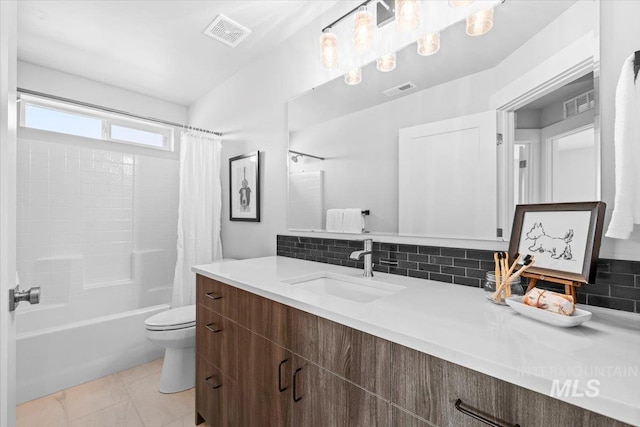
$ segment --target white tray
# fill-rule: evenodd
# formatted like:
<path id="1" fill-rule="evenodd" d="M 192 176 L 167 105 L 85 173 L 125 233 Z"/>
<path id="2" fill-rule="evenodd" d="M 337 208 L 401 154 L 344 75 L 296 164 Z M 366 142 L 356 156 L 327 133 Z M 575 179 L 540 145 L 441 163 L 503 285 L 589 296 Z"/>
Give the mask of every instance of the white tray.
<path id="1" fill-rule="evenodd" d="M 506 299 L 506 303 L 513 309 L 524 316 L 529 317 L 542 322 L 561 327 L 572 327 L 577 326 L 587 321 L 592 317 L 592 313 L 582 309 L 576 308 L 574 312 L 571 316 L 566 316 L 541 309 L 524 304 L 521 300 L 522 296 L 516 296 Z"/>

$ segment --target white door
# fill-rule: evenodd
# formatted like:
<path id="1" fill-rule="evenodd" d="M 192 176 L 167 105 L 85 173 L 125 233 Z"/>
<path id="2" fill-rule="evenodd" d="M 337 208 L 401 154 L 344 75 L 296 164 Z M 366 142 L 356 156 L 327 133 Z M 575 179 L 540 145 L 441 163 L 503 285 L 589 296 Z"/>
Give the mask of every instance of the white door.
<path id="1" fill-rule="evenodd" d="M 15 286 L 16 272 L 16 106 L 16 31 L 17 11 L 16 1 L 4 1 L 0 2 L 0 427 L 11 427 L 16 425 L 15 418 L 15 320 L 14 313 L 9 311 L 9 289 Z"/>
<path id="2" fill-rule="evenodd" d="M 432 237 L 496 240 L 497 223 L 497 161 L 496 138 L 497 119 L 495 110 L 402 129 L 399 134 L 399 233 L 406 235 L 426 235 Z"/>

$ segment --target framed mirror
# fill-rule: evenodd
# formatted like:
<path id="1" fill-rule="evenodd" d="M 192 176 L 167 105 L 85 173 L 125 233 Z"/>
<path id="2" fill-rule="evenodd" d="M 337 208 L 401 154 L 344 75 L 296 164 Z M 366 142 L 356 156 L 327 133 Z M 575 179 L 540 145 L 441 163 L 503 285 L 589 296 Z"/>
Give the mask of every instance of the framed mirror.
<path id="1" fill-rule="evenodd" d="M 341 76 L 288 101 L 289 161 L 288 225 L 290 230 L 325 231 L 327 209 L 360 208 L 371 213 L 365 218 L 366 230 L 370 233 L 459 239 L 500 240 L 507 239 L 516 203 L 559 202 L 568 197 L 599 198 L 599 145 L 597 75 L 598 71 L 597 2 L 528 0 L 505 2 L 494 9 L 494 29 L 480 37 L 467 37 L 463 21 L 440 32 L 440 50 L 432 56 L 418 56 L 415 43 L 397 52 L 397 69 L 384 73 L 377 70 L 374 62 L 362 68 L 362 82 L 349 86 Z M 584 189 L 585 180 L 564 172 L 577 163 L 584 173 L 590 172 L 590 189 Z"/>

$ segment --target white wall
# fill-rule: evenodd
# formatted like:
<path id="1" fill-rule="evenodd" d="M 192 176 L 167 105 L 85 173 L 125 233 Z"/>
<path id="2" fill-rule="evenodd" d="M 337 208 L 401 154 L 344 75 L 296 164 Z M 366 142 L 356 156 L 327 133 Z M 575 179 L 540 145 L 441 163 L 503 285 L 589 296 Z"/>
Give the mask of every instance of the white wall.
<path id="1" fill-rule="evenodd" d="M 102 83 L 28 63 L 18 60 L 18 87 L 21 88 L 81 101 L 124 111 L 138 115 L 182 123 L 186 122 L 188 115 L 187 107 L 137 93 Z"/>
<path id="2" fill-rule="evenodd" d="M 223 159 L 254 150 L 263 150 L 262 205 L 262 223 L 233 223 L 228 221 L 228 168 L 223 160 L 223 217 L 222 232 L 225 255 L 238 258 L 271 255 L 275 253 L 275 234 L 288 232 L 285 213 L 287 178 L 286 151 L 287 147 L 286 100 L 315 86 L 330 78 L 319 68 L 316 49 L 308 48 L 315 45 L 322 26 L 334 16 L 335 12 L 313 23 L 294 37 L 255 61 L 190 107 L 189 118 L 192 124 L 205 127 L 213 123 L 224 123 Z M 640 13 L 640 0 L 608 0 L 601 2 L 601 84 L 603 171 L 603 197 L 610 209 L 613 204 L 613 113 L 615 86 L 620 67 L 624 59 L 636 49 L 640 31 L 634 20 Z M 542 60 L 542 55 L 550 54 L 541 47 L 552 48 L 569 44 L 574 38 L 564 40 L 565 29 L 572 29 L 582 35 L 593 24 L 587 20 L 569 20 L 568 16 L 549 27 L 549 34 L 557 37 L 549 42 L 536 41 L 541 48 L 526 58 L 512 57 L 514 71 L 508 75 L 497 73 L 500 84 L 505 85 Z M 601 256 L 625 259 L 640 259 L 640 233 L 636 232 L 631 242 L 615 242 L 605 238 Z M 394 237 L 379 238 L 385 240 L 460 246 L 459 241 L 435 241 L 427 239 Z M 492 242 L 465 242 L 465 246 L 492 249 L 505 246 Z M 578 2 L 578 8 L 586 7 L 590 1 Z"/>

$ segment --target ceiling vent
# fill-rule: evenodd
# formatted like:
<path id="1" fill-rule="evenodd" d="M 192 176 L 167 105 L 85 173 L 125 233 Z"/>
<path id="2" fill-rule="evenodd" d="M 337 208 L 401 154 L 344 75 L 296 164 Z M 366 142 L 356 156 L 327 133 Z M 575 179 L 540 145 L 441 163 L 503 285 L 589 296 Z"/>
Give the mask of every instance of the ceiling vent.
<path id="1" fill-rule="evenodd" d="M 398 94 L 403 93 L 412 89 L 416 87 L 415 83 L 409 81 L 409 82 L 404 83 L 395 87 L 388 89 L 382 92 L 384 94 L 388 96 L 389 97 L 397 96 Z"/>
<path id="2" fill-rule="evenodd" d="M 252 31 L 227 17 L 221 14 L 219 14 L 208 27 L 204 30 L 204 34 L 230 47 L 235 47 L 251 33 Z"/>

